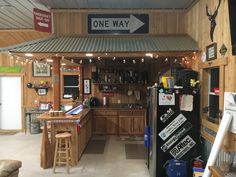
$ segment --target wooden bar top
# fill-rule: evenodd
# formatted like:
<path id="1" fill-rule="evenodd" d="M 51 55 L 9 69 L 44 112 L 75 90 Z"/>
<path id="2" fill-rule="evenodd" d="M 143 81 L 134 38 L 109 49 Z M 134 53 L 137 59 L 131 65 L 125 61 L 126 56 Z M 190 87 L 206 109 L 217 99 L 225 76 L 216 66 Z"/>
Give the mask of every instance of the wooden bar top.
<path id="1" fill-rule="evenodd" d="M 46 121 L 66 120 L 76 121 L 77 120 L 82 120 L 89 112 L 91 110 L 86 108 L 79 113 L 80 114 L 74 115 L 69 115 L 55 116 L 51 116 L 50 117 L 49 112 L 46 112 L 37 117 L 39 120 Z"/>

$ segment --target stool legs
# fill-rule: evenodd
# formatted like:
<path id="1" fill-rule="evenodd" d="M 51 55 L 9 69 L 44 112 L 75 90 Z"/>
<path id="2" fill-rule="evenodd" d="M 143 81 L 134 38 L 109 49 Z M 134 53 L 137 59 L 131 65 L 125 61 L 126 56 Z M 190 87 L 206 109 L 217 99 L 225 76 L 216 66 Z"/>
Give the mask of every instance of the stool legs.
<path id="1" fill-rule="evenodd" d="M 59 138 L 57 139 L 56 140 L 55 151 L 54 158 L 53 169 L 53 173 L 55 173 L 55 169 L 57 164 L 60 165 L 60 164 L 64 164 L 66 165 L 66 169 L 67 173 L 69 173 L 71 160 L 72 155 L 72 151 L 71 140 L 70 138 Z"/>
<path id="2" fill-rule="evenodd" d="M 53 169 L 53 173 L 55 173 L 55 169 L 57 160 L 57 156 L 58 148 L 59 143 L 57 139 L 56 138 L 56 143 L 54 156 Z"/>

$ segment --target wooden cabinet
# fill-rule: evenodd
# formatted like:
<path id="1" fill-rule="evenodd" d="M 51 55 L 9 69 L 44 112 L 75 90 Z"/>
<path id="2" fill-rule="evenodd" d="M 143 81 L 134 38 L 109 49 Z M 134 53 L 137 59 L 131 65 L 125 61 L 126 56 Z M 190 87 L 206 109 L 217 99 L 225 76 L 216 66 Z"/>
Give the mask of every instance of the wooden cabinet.
<path id="1" fill-rule="evenodd" d="M 145 120 L 145 110 L 127 109 L 129 110 L 108 109 L 110 110 L 100 109 L 95 109 L 97 110 L 93 110 L 93 133 L 96 134 L 110 134 L 119 135 L 117 134 L 124 135 L 142 135 L 144 134 Z"/>
<path id="2" fill-rule="evenodd" d="M 145 110 L 123 110 L 119 112 L 119 134 L 122 135 L 142 135 L 144 134 L 145 120 Z"/>
<path id="3" fill-rule="evenodd" d="M 101 109 L 103 110 L 93 110 L 93 133 L 96 134 L 117 134 L 118 132 L 118 115 L 117 117 L 118 111 L 116 110 L 107 110 Z"/>
<path id="4" fill-rule="evenodd" d="M 94 116 L 93 119 L 93 133 L 98 134 L 106 134 L 106 117 L 104 116 Z"/>
<path id="5" fill-rule="evenodd" d="M 132 134 L 133 126 L 132 127 L 133 121 L 133 117 L 129 116 L 119 116 L 119 134 Z"/>
<path id="6" fill-rule="evenodd" d="M 92 125 L 91 112 L 89 112 L 86 116 L 80 123 L 80 130 L 78 136 L 78 147 L 79 151 L 78 149 L 79 157 L 77 158 L 80 158 L 84 150 L 90 139 L 92 135 Z"/>
<path id="7" fill-rule="evenodd" d="M 106 133 L 109 134 L 117 134 L 118 132 L 118 117 L 116 116 L 108 116 L 106 119 Z"/>

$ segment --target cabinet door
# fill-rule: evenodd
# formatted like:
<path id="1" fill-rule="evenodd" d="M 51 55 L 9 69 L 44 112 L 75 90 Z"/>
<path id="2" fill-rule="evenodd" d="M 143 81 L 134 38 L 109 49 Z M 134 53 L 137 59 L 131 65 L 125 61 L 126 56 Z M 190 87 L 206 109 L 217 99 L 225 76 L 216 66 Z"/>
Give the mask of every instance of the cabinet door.
<path id="1" fill-rule="evenodd" d="M 93 133 L 96 134 L 106 134 L 106 117 L 102 116 L 94 116 L 93 119 Z"/>
<path id="2" fill-rule="evenodd" d="M 145 127 L 144 117 L 142 116 L 137 116 L 133 117 L 133 129 L 132 133 L 134 134 L 141 135 L 139 134 L 144 134 L 144 125 Z"/>
<path id="3" fill-rule="evenodd" d="M 82 127 L 81 126 L 80 133 L 80 143 L 79 141 L 80 145 L 81 146 L 79 146 L 81 151 L 80 152 L 81 154 L 84 150 L 84 148 L 85 148 L 87 143 L 86 142 L 86 126 Z"/>
<path id="4" fill-rule="evenodd" d="M 90 117 L 86 124 L 86 142 L 87 144 L 90 139 L 92 135 L 92 121 Z"/>
<path id="5" fill-rule="evenodd" d="M 133 119 L 130 115 L 129 117 L 121 116 L 123 117 L 119 117 L 119 134 L 131 134 L 133 130 L 132 121 L 133 123 Z"/>
<path id="6" fill-rule="evenodd" d="M 107 122 L 106 126 L 107 125 L 106 131 L 107 129 L 107 134 L 118 134 L 118 117 L 116 116 L 109 116 L 108 115 L 107 120 L 106 124 Z"/>

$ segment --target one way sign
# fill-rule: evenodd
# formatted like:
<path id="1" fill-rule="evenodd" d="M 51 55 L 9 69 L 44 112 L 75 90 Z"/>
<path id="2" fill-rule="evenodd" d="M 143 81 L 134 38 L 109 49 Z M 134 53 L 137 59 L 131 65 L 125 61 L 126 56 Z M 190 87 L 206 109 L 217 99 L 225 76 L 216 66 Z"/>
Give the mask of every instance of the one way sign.
<path id="1" fill-rule="evenodd" d="M 139 34 L 148 33 L 149 27 L 149 18 L 148 14 L 89 14 L 88 17 L 88 33 L 92 34 L 96 34 L 100 33 L 101 34 L 105 33 L 118 34 L 123 34 L 127 33 L 132 34 Z"/>

